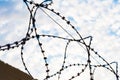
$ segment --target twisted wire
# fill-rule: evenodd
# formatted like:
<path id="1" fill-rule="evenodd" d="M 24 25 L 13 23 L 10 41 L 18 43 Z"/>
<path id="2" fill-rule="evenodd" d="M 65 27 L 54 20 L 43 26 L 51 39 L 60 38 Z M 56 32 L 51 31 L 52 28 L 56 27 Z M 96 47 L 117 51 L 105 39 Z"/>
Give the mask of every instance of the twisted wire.
<path id="1" fill-rule="evenodd" d="M 63 16 L 58 12 L 53 9 L 50 9 L 49 6 L 54 2 L 50 1 L 52 2 L 48 4 L 44 4 L 44 0 L 43 2 L 39 4 L 40 3 L 36 3 L 33 1 L 23 0 L 23 1 L 26 5 L 30 15 L 28 26 L 28 28 L 25 37 L 18 41 L 15 41 L 15 42 L 3 45 L 0 45 L 0 51 L 3 51 L 12 49 L 17 48 L 21 46 L 21 59 L 24 67 L 28 74 L 34 79 L 34 76 L 33 78 L 32 74 L 27 67 L 27 66 L 24 60 L 24 54 L 23 49 L 24 51 L 24 46 L 26 43 L 26 42 L 30 41 L 30 40 L 35 38 L 37 41 L 40 49 L 43 56 L 44 63 L 46 68 L 46 75 L 44 79 L 42 80 L 48 80 L 53 77 L 55 76 L 59 76 L 58 77 L 57 79 L 59 80 L 61 79 L 61 75 L 63 71 L 70 68 L 71 67 L 79 66 L 83 66 L 83 68 L 75 75 L 71 76 L 68 80 L 72 80 L 76 78 L 81 76 L 81 75 L 86 69 L 88 66 L 89 70 L 90 80 L 95 80 L 94 77 L 94 73 L 95 75 L 96 68 L 102 67 L 105 68 L 110 71 L 116 76 L 116 80 L 119 80 L 118 69 L 118 63 L 116 62 L 112 62 L 110 63 L 106 60 L 91 47 L 92 37 L 93 36 L 88 36 L 84 38 L 82 36 L 75 27 L 76 26 L 72 25 L 70 21 L 66 19 L 67 18 Z M 67 41 L 66 45 L 64 49 L 64 54 L 62 64 L 60 70 L 54 73 L 55 74 L 50 74 L 49 64 L 47 59 L 49 58 L 47 57 L 43 46 L 42 47 L 43 43 L 40 40 L 41 37 L 55 38 L 60 39 Z M 40 9 L 50 18 L 59 26 L 72 38 L 66 38 L 58 36 L 46 34 L 38 34 L 36 24 L 36 14 L 38 9 Z M 82 47 L 83 47 L 87 54 L 87 60 L 85 64 L 81 64 L 81 63 L 65 65 L 66 63 L 67 56 L 65 56 L 69 54 L 67 54 L 68 46 L 69 46 L 71 42 L 76 42 Z M 53 18 L 46 12 L 43 10 L 46 9 L 49 11 L 50 11 L 58 16 L 64 21 L 76 32 L 79 37 L 79 39 L 75 39 L 73 35 L 71 34 Z M 107 64 L 101 64 L 92 56 L 90 51 L 91 51 L 96 55 L 104 62 Z M 100 65 L 95 65 L 91 64 L 92 60 L 90 59 L 92 58 Z M 88 45 L 85 41 L 85 39 L 90 39 L 89 43 Z M 116 69 L 113 69 L 112 64 L 116 64 Z M 36 35 L 32 35 L 33 31 L 35 34 Z M 29 7 L 32 6 L 32 8 Z"/>

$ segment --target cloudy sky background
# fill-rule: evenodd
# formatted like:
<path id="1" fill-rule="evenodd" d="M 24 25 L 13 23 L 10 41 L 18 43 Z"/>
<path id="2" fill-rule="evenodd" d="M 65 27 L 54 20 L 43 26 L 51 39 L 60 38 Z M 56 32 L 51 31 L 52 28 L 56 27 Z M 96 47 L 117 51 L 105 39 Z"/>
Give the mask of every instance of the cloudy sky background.
<path id="1" fill-rule="evenodd" d="M 92 36 L 93 36 L 92 47 L 104 58 L 109 62 L 116 61 L 118 62 L 120 66 L 120 35 L 120 0 L 53 0 L 54 4 L 52 4 L 51 8 L 53 8 L 57 11 L 61 13 L 61 15 L 64 15 L 73 24 L 83 37 Z M 22 0 L 10 0 L 12 1 L 4 0 L 0 0 L 0 45 L 2 45 L 16 41 L 20 40 L 21 39 L 25 36 L 27 29 L 29 18 L 29 13 L 26 7 Z M 44 63 L 42 59 L 42 55 L 35 39 L 31 39 L 25 46 L 24 53 L 24 57 L 26 64 L 30 70 L 31 74 L 36 78 L 40 79 L 40 80 L 44 78 L 46 74 L 45 71 Z M 43 43 L 43 47 L 48 57 L 48 61 L 50 64 L 51 74 L 55 72 L 60 69 L 63 58 L 64 49 L 66 44 L 66 41 L 58 39 L 48 38 L 41 38 L 41 42 Z M 70 36 L 66 33 L 64 31 L 39 9 L 36 16 L 37 24 L 37 32 L 40 34 L 51 34 L 64 37 L 70 38 Z M 0 51 L 0 60 L 1 60 L 23 71 L 25 71 L 20 58 L 20 48 L 15 48 L 15 49 L 7 51 Z M 80 47 L 77 43 L 73 42 L 69 45 L 67 64 L 66 65 L 70 63 L 85 63 L 86 58 L 87 55 L 84 49 Z M 66 25 L 64 21 L 63 21 L 58 17 L 52 13 L 46 10 L 45 11 L 49 14 L 56 20 L 71 34 L 76 38 L 78 39 L 79 38 L 75 32 L 75 31 L 70 28 L 70 26 Z M 113 80 L 114 76 L 112 76 L 112 74 L 107 71 L 103 69 L 98 69 L 98 72 L 101 72 L 95 75 L 96 80 L 101 80 L 102 78 L 100 77 L 105 77 L 104 80 Z M 75 75 L 76 72 L 75 69 L 79 69 L 77 66 L 76 68 L 72 68 L 63 72 L 67 75 L 62 75 L 62 76 L 61 80 L 65 80 L 70 78 L 70 75 Z M 81 79 L 88 80 L 86 76 L 87 72 L 83 75 Z M 93 55 L 98 61 L 102 63 L 102 62 L 97 56 Z M 42 2 L 42 0 L 35 0 L 35 2 Z M 107 78 L 105 74 L 109 75 L 108 76 Z M 102 73 L 101 76 L 98 74 Z M 120 71 L 120 67 L 119 68 L 119 73 Z M 74 80 L 78 80 L 77 78 Z M 77 54 L 80 53 L 82 54 Z"/>

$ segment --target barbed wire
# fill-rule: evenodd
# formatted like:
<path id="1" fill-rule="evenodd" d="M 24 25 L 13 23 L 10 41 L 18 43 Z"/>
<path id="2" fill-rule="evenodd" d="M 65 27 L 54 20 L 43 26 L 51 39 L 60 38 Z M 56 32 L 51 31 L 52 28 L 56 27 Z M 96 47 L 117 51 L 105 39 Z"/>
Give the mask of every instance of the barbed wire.
<path id="1" fill-rule="evenodd" d="M 24 49 L 26 42 L 30 41 L 32 39 L 36 39 L 38 43 L 40 49 L 43 57 L 44 63 L 46 70 L 46 75 L 43 80 L 48 80 L 53 77 L 56 76 L 57 76 L 57 80 L 60 80 L 61 78 L 62 72 L 67 69 L 71 67 L 75 67 L 78 66 L 78 67 L 82 66 L 83 67 L 76 75 L 70 76 L 72 77 L 67 80 L 72 80 L 76 78 L 81 76 L 82 72 L 83 74 L 88 67 L 89 70 L 90 80 L 97 80 L 94 77 L 95 72 L 97 68 L 102 67 L 108 70 L 116 76 L 116 80 L 119 80 L 118 69 L 118 63 L 116 62 L 112 62 L 110 63 L 107 61 L 100 55 L 91 47 L 92 37 L 93 36 L 82 37 L 81 35 L 75 27 L 76 26 L 72 25 L 70 21 L 64 16 L 63 16 L 58 12 L 53 9 L 50 9 L 49 6 L 54 2 L 51 0 L 47 0 L 51 2 L 47 3 L 44 3 L 48 1 L 44 1 L 41 3 L 36 3 L 33 1 L 23 0 L 23 1 L 26 5 L 30 15 L 28 27 L 25 37 L 24 36 L 21 40 L 13 42 L 13 43 L 2 45 L 0 45 L 0 51 L 3 51 L 12 49 L 16 48 L 21 47 L 21 59 L 25 69 L 30 76 L 35 80 L 32 74 L 27 67 L 27 66 L 24 60 Z M 66 41 L 66 45 L 64 49 L 64 54 L 62 64 L 60 70 L 59 70 L 53 74 L 50 74 L 51 69 L 50 71 L 49 67 L 48 58 L 46 55 L 45 50 L 43 46 L 43 44 L 40 39 L 42 37 L 55 38 L 64 40 Z M 65 32 L 72 38 L 67 38 L 59 36 L 52 35 L 46 34 L 38 34 L 36 24 L 36 14 L 39 8 L 42 11 L 51 19 Z M 78 45 L 84 49 L 87 53 L 87 58 L 86 63 L 82 64 L 81 63 L 77 63 L 73 64 L 65 65 L 66 63 L 67 55 L 68 47 L 69 46 L 71 42 L 77 42 Z M 77 39 L 71 34 L 58 22 L 44 10 L 45 9 L 53 13 L 57 16 L 61 18 L 62 20 L 66 22 L 66 24 L 70 26 L 76 33 L 79 37 L 79 39 Z M 100 62 L 95 59 L 92 55 L 91 52 L 98 56 L 105 64 L 100 64 Z M 95 60 L 98 64 L 92 64 L 92 62 L 91 58 Z M 116 69 L 113 69 L 112 64 L 114 64 L 116 65 Z M 87 39 L 89 39 L 89 43 L 88 44 L 84 41 Z M 34 35 L 32 34 L 33 32 L 34 34 Z M 33 7 L 30 7 L 31 6 Z"/>

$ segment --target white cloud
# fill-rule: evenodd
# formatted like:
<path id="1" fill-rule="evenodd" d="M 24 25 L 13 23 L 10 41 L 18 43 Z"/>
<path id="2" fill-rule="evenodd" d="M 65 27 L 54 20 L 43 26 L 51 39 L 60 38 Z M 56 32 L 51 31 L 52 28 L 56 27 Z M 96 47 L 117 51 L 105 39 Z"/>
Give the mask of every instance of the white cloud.
<path id="1" fill-rule="evenodd" d="M 120 20 L 120 12 L 118 8 L 120 7 L 119 5 L 113 5 L 112 0 L 102 0 L 104 1 L 99 0 L 95 1 L 93 0 L 84 2 L 77 0 L 62 0 L 64 1 L 59 0 L 55 0 L 53 5 L 51 7 L 55 8 L 56 10 L 61 12 L 61 14 L 66 16 L 66 18 L 69 16 L 74 18 L 75 22 L 73 20 L 72 23 L 76 25 L 74 26 L 80 27 L 79 32 L 85 37 L 90 35 L 94 37 L 93 38 L 92 47 L 101 55 L 107 60 L 111 62 L 112 61 L 116 61 L 120 62 L 119 58 L 119 54 L 120 50 L 119 51 L 120 44 L 119 46 L 120 40 L 120 28 L 119 24 Z M 10 14 L 3 12 L 7 10 L 5 9 L 2 9 L 0 21 L 1 26 L 0 27 L 0 39 L 3 41 L 0 41 L 0 45 L 3 44 L 12 42 L 16 40 L 19 40 L 24 37 L 27 30 L 29 18 L 29 13 L 26 8 L 24 3 L 21 1 L 22 2 L 18 2 L 14 3 L 16 4 L 12 11 L 8 9 L 7 12 L 10 11 Z M 44 78 L 45 72 L 44 62 L 42 58 L 42 54 L 39 49 L 36 40 L 30 40 L 25 46 L 24 53 L 25 61 L 31 72 L 35 77 L 40 79 Z M 50 64 L 50 69 L 54 71 L 54 72 L 60 68 L 58 67 L 61 63 L 63 59 L 64 49 L 65 49 L 66 41 L 57 39 L 47 38 L 40 38 L 40 39 L 43 44 L 43 48 L 45 51 L 45 53 L 48 57 L 48 61 Z M 38 30 L 36 31 L 40 34 L 47 33 L 65 37 L 70 37 L 69 35 L 65 33 L 62 29 L 46 16 L 45 15 L 41 10 L 38 10 L 36 17 Z M 20 60 L 20 49 L 14 49 L 16 50 L 4 51 L 6 52 L 1 51 L 0 59 L 24 71 L 25 71 L 22 64 Z M 78 47 L 80 46 L 75 44 L 77 43 L 70 43 L 69 48 L 68 54 L 66 55 L 70 58 L 66 58 L 67 62 L 66 64 L 73 63 L 79 61 L 82 63 L 85 61 L 80 60 L 82 59 L 86 60 L 86 59 L 85 55 L 81 55 L 85 52 L 83 49 Z M 64 27 L 66 29 L 76 38 L 78 38 L 78 37 L 75 32 L 71 29 L 65 23 L 53 14 L 48 11 L 47 13 L 48 13 L 54 17 L 54 19 L 61 23 Z M 101 79 L 99 75 L 97 73 L 95 76 L 97 80 Z M 72 74 L 73 76 L 74 72 L 73 74 L 69 72 L 70 76 Z M 104 77 L 104 73 L 100 76 Z M 68 75 L 67 77 L 62 77 L 67 79 L 68 79 Z M 114 32 L 111 35 L 110 31 Z M 74 68 L 69 71 L 74 71 Z M 68 72 L 67 71 L 67 70 L 63 72 L 64 73 Z M 41 74 L 39 73 L 42 73 L 42 77 L 40 76 Z M 100 71 L 105 71 L 100 69 Z M 109 77 L 105 79 L 107 80 Z M 79 55 L 80 59 L 78 58 Z M 111 72 L 110 75 L 112 75 Z M 82 54 L 77 54 L 80 53 Z M 96 56 L 95 57 L 97 60 Z M 120 67 L 119 70 L 120 72 Z M 66 75 L 61 75 L 64 76 Z"/>

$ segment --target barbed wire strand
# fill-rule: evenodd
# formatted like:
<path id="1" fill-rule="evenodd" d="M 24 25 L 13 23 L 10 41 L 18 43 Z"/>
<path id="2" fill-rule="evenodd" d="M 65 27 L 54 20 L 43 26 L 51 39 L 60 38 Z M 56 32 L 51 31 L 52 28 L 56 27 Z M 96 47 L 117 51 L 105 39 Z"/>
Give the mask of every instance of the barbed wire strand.
<path id="1" fill-rule="evenodd" d="M 79 66 L 83 66 L 83 68 L 77 73 L 75 74 L 77 75 L 70 76 L 72 77 L 67 80 L 69 80 L 76 79 L 74 78 L 80 77 L 81 74 L 85 71 L 87 67 L 89 68 L 90 80 L 94 80 L 94 76 L 96 69 L 96 68 L 101 67 L 105 68 L 110 71 L 116 76 L 116 80 L 119 80 L 118 69 L 118 63 L 116 62 L 115 61 L 110 63 L 108 62 L 93 49 L 95 48 L 91 48 L 92 36 L 90 36 L 83 38 L 76 28 L 72 25 L 70 21 L 69 21 L 63 16 L 58 12 L 57 12 L 53 9 L 47 8 L 54 2 L 51 0 L 52 1 L 48 4 L 44 4 L 44 0 L 43 2 L 39 4 L 40 3 L 36 3 L 33 1 L 23 0 L 24 4 L 25 3 L 30 14 L 29 23 L 28 22 L 28 27 L 25 37 L 18 41 L 15 41 L 15 42 L 3 45 L 0 45 L 0 51 L 3 51 L 12 49 L 17 48 L 21 46 L 21 59 L 24 67 L 27 72 L 33 79 L 34 80 L 34 78 L 31 73 L 27 67 L 25 62 L 24 60 L 23 53 L 24 55 L 23 49 L 24 51 L 24 45 L 30 40 L 35 38 L 37 40 L 40 50 L 41 48 L 41 54 L 42 52 L 44 62 L 46 69 L 46 75 L 44 79 L 45 80 L 47 80 L 53 77 L 58 75 L 58 80 L 62 79 L 61 78 L 61 75 L 63 71 L 70 68 L 71 67 Z M 61 67 L 61 69 L 55 73 L 51 74 L 49 74 L 50 70 L 49 68 L 49 64 L 47 60 L 49 58 L 45 55 L 45 51 L 42 45 L 44 44 L 40 41 L 40 37 L 56 38 L 61 39 L 67 41 L 66 45 L 64 49 L 64 53 L 63 60 Z M 35 19 L 37 11 L 39 8 L 50 18 L 59 26 L 70 36 L 71 36 L 71 40 L 70 38 L 66 38 L 58 36 L 46 34 L 38 34 L 36 24 L 36 17 Z M 75 64 L 70 64 L 67 66 L 65 66 L 67 57 L 67 53 L 68 47 L 69 46 L 72 41 L 73 43 L 73 41 L 78 43 L 82 48 L 84 48 L 88 55 L 87 60 L 85 64 L 79 64 L 81 63 Z M 46 12 L 42 9 L 42 8 L 46 9 L 52 12 L 53 13 L 54 13 L 58 16 L 69 25 L 70 25 L 73 30 L 79 35 L 80 39 L 75 39 L 73 35 L 71 34 L 53 18 Z M 90 52 L 91 51 L 106 63 L 107 64 L 100 64 L 100 62 L 95 59 Z M 95 65 L 91 64 L 92 60 L 91 62 L 91 57 L 100 65 Z M 90 39 L 89 44 L 86 44 L 85 39 Z M 112 66 L 110 65 L 115 64 L 116 68 L 115 71 Z M 33 31 L 35 34 L 36 35 L 32 35 Z M 32 8 L 29 7 L 32 6 Z"/>

